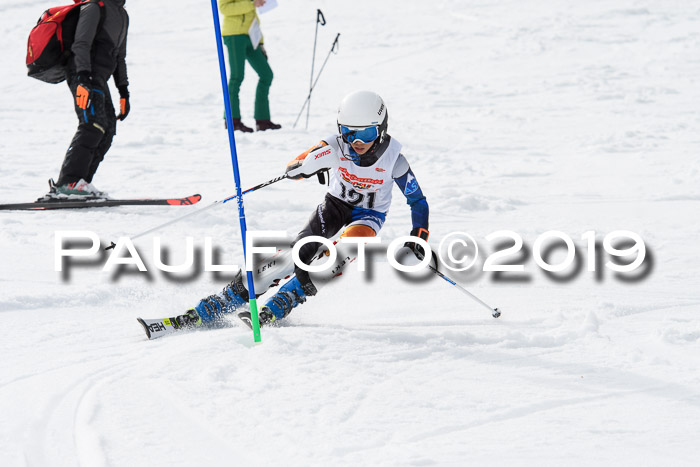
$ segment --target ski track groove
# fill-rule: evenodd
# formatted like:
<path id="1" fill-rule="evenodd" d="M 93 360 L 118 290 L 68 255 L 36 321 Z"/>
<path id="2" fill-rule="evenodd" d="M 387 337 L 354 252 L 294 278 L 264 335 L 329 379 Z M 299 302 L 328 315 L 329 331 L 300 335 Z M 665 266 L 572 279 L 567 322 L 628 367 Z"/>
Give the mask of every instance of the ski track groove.
<path id="1" fill-rule="evenodd" d="M 247 455 L 231 447 L 231 441 L 224 438 L 220 429 L 212 425 L 212 420 L 207 419 L 196 410 L 191 408 L 181 400 L 173 396 L 172 388 L 165 385 L 158 380 L 155 385 L 159 394 L 163 400 L 167 400 L 171 402 L 170 406 L 175 409 L 188 421 L 188 429 L 195 431 L 197 429 L 204 433 L 209 440 L 215 440 L 217 444 L 217 448 L 224 450 L 229 458 L 236 459 L 236 462 L 246 465 L 255 465 L 254 456 Z"/>
<path id="2" fill-rule="evenodd" d="M 571 406 L 583 404 L 593 401 L 597 401 L 603 399 L 611 399 L 635 393 L 643 392 L 643 389 L 636 391 L 627 391 L 610 394 L 563 399 L 558 401 L 552 401 L 540 402 L 512 409 L 496 415 L 491 415 L 487 418 L 478 419 L 466 424 L 448 426 L 415 435 L 405 441 L 411 443 L 421 441 L 422 442 L 432 438 L 458 432 L 467 431 L 489 424 L 497 424 L 519 418 L 527 417 L 539 413 Z"/>
<path id="3" fill-rule="evenodd" d="M 43 446 L 54 447 L 57 441 L 53 441 L 58 433 L 58 443 L 61 447 L 72 446 L 70 458 L 60 460 L 62 465 L 79 465 L 88 467 L 109 465 L 106 454 L 100 441 L 101 437 L 89 426 L 92 416 L 99 408 L 99 388 L 109 383 L 115 383 L 132 368 L 139 358 L 134 356 L 128 361 L 123 361 L 120 356 L 102 358 L 97 368 L 91 368 L 87 378 L 81 375 L 76 378 L 66 387 L 59 392 L 52 395 L 39 416 L 32 423 L 25 441 L 25 458 L 35 460 L 29 465 L 55 465 L 56 459 L 50 453 L 36 449 L 36 439 L 44 440 Z M 54 424 L 64 425 L 65 419 L 64 412 L 70 412 L 70 434 L 53 432 Z M 86 362 L 76 362 L 64 366 L 61 371 L 72 366 L 83 368 Z M 85 407 L 89 396 L 97 401 L 90 401 L 92 407 Z M 45 371 L 32 377 L 42 377 L 47 375 Z M 69 435 L 70 440 L 59 441 Z M 114 359 L 122 362 L 115 364 Z"/>

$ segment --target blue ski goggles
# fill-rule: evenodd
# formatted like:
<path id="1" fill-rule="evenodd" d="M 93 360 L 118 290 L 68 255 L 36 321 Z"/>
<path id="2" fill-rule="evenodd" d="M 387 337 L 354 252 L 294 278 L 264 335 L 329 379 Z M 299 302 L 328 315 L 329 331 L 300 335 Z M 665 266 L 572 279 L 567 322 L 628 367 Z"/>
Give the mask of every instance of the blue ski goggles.
<path id="1" fill-rule="evenodd" d="M 350 144 L 356 141 L 364 143 L 369 143 L 375 141 L 379 136 L 378 126 L 360 127 L 361 128 L 353 127 L 349 127 L 342 125 L 339 126 L 341 135 L 344 141 Z"/>

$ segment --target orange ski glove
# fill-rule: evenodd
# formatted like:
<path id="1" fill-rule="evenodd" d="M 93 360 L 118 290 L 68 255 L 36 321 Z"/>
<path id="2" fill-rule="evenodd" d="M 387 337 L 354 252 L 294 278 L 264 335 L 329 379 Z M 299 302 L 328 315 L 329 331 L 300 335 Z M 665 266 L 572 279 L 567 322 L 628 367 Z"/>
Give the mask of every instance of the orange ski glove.
<path id="1" fill-rule="evenodd" d="M 88 72 L 79 72 L 76 77 L 77 84 L 75 98 L 76 105 L 81 109 L 86 109 L 90 104 L 90 97 L 92 86 L 91 78 Z"/>
<path id="2" fill-rule="evenodd" d="M 130 96 L 126 85 L 118 87 L 120 95 L 120 112 L 116 119 L 122 121 L 126 118 L 130 111 L 130 104 L 129 100 Z"/>

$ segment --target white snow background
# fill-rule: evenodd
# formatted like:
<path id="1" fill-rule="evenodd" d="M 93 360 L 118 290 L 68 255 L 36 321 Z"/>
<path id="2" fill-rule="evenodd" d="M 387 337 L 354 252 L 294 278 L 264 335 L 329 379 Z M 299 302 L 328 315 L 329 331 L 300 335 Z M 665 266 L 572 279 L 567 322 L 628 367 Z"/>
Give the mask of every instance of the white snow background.
<path id="1" fill-rule="evenodd" d="M 460 284 L 504 312 L 498 321 L 444 280 L 405 281 L 380 256 L 369 278 L 356 271 L 343 276 L 293 312 L 282 326 L 262 330 L 262 345 L 252 345 L 252 334 L 239 324 L 148 341 L 135 318 L 175 316 L 226 284 L 208 272 L 178 281 L 154 268 L 152 236 L 134 241 L 151 272 L 118 275 L 101 271 L 102 262 L 71 268 L 68 280 L 54 270 L 54 237 L 57 230 L 92 230 L 107 244 L 208 205 L 235 193 L 209 2 L 127 1 L 131 20 L 127 54 L 132 107 L 93 183 L 114 197 L 204 196 L 198 207 L 139 207 L 43 212 L 0 212 L 0 462 L 3 466 L 386 465 L 697 465 L 700 448 L 700 246 L 700 8 L 696 2 L 667 0 L 567 1 L 285 1 L 260 19 L 275 76 L 270 95 L 273 120 L 284 125 L 281 131 L 236 135 L 243 189 L 281 174 L 287 161 L 335 130 L 335 114 L 342 96 L 355 89 L 375 89 L 388 103 L 390 134 L 400 141 L 431 206 L 431 245 L 457 230 L 472 233 L 488 255 L 495 246 L 484 237 L 502 228 L 518 232 L 529 247 L 546 230 L 563 230 L 577 243 L 583 268 L 563 282 L 543 275 L 530 254 L 505 258 L 523 264 L 530 281 L 494 281 L 493 273 L 456 274 Z M 28 79 L 24 63 L 27 34 L 42 11 L 58 2 L 1 0 L 0 135 L 0 201 L 29 202 L 47 191 L 47 178 L 56 176 L 77 123 L 68 89 Z M 313 181 L 279 183 L 244 197 L 250 230 L 286 230 L 291 240 L 321 199 L 325 188 Z M 158 231 L 175 264 L 185 259 L 185 237 L 211 237 L 228 265 L 242 262 L 238 213 L 232 202 Z M 584 232 L 595 230 L 598 240 L 620 228 L 641 234 L 649 250 L 646 278 L 626 282 L 600 263 L 598 273 L 587 271 Z M 329 23 L 318 30 L 317 72 L 340 31 L 340 52 L 330 57 L 313 96 L 308 130 L 291 127 L 308 91 L 316 9 L 321 7 Z M 411 231 L 410 214 L 397 189 L 382 236 L 385 242 Z M 244 122 L 251 125 L 256 75 L 248 68 L 241 95 Z"/>

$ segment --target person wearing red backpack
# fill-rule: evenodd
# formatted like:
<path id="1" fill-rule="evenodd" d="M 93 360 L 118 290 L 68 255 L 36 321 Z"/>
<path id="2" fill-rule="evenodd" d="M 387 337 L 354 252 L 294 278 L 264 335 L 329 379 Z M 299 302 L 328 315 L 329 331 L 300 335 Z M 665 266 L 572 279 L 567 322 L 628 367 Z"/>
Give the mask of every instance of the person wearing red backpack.
<path id="1" fill-rule="evenodd" d="M 116 120 L 125 120 L 130 110 L 127 70 L 125 59 L 129 18 L 124 6 L 125 0 L 87 0 L 81 7 L 74 40 L 71 47 L 72 54 L 66 66 L 66 80 L 73 96 L 74 107 L 79 121 L 77 130 L 66 153 L 57 182 L 50 181 L 50 192 L 40 200 L 84 199 L 89 198 L 106 198 L 106 194 L 96 189 L 92 184 L 93 177 L 109 149 L 116 131 Z M 120 112 L 116 114 L 107 82 L 112 76 L 120 97 Z"/>

